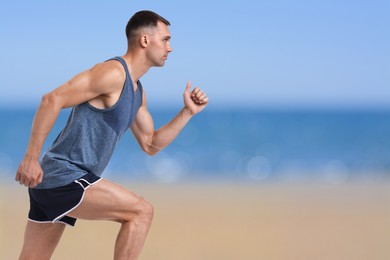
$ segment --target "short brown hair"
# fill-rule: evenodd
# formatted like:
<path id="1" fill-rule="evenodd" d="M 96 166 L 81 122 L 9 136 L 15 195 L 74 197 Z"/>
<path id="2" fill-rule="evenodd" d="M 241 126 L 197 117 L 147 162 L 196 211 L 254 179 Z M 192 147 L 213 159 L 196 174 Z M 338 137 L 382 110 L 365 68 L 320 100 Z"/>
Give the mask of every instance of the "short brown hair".
<path id="1" fill-rule="evenodd" d="M 169 26 L 170 22 L 161 16 L 154 12 L 146 10 L 144 10 L 136 13 L 131 17 L 127 24 L 126 29 L 126 36 L 129 43 L 137 36 L 137 33 L 138 29 L 147 27 L 151 27 L 152 28 L 157 27 L 157 25 L 159 21 Z"/>

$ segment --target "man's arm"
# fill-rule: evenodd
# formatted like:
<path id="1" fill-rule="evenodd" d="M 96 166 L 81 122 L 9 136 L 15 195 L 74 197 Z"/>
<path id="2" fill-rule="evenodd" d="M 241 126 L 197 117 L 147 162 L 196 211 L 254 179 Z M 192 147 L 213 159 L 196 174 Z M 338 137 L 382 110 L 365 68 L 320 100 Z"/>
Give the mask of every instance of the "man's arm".
<path id="1" fill-rule="evenodd" d="M 28 187 L 34 187 L 42 181 L 43 173 L 38 161 L 45 140 L 52 128 L 59 114 L 62 109 L 76 105 L 95 98 L 101 95 L 108 95 L 121 89 L 125 76 L 120 67 L 118 68 L 116 64 L 107 62 L 103 64 L 99 64 L 92 68 L 79 74 L 64 84 L 49 93 L 44 95 L 34 118 L 30 138 L 24 158 L 20 164 L 16 174 L 16 179 L 19 183 Z"/>
<path id="2" fill-rule="evenodd" d="M 202 111 L 208 103 L 208 98 L 204 92 L 197 87 L 191 93 L 190 89 L 192 83 L 188 82 L 186 89 L 183 95 L 184 99 L 184 108 L 168 123 L 159 129 L 155 131 L 153 120 L 147 109 L 145 94 L 143 97 L 143 101 L 135 119 L 131 126 L 131 129 L 135 137 L 143 150 L 150 155 L 154 155 L 167 146 L 173 141 L 188 122 L 192 116 Z"/>

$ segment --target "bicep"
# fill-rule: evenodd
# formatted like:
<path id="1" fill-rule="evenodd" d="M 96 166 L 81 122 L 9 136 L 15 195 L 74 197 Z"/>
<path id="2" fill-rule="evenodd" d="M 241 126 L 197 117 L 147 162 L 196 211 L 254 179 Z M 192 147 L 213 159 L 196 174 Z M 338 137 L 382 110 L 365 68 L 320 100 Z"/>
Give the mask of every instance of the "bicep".
<path id="1" fill-rule="evenodd" d="M 152 135 L 154 131 L 154 124 L 151 116 L 149 112 L 146 108 L 142 107 L 141 107 L 138 112 L 133 122 L 130 127 L 131 130 L 135 136 L 142 135 Z"/>
<path id="2" fill-rule="evenodd" d="M 130 127 L 131 130 L 136 139 L 141 146 L 142 147 L 151 143 L 155 132 L 154 127 L 154 123 L 152 117 L 147 108 L 145 95 L 143 95 L 143 101 L 141 106 L 138 111 L 134 120 Z"/>
<path id="3" fill-rule="evenodd" d="M 89 71 L 86 71 L 79 74 L 70 80 L 59 87 L 53 90 L 49 95 L 54 96 L 58 103 L 64 108 L 73 106 L 82 103 L 87 100 L 94 98 L 98 93 L 95 94 L 95 91 L 91 88 Z"/>

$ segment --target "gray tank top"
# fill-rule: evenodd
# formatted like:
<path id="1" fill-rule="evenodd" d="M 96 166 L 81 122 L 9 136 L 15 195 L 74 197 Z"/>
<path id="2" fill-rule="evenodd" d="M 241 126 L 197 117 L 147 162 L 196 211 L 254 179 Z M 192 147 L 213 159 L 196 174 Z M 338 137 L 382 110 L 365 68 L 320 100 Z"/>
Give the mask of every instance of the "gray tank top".
<path id="1" fill-rule="evenodd" d="M 111 157 L 115 147 L 121 137 L 130 126 L 134 119 L 136 114 L 142 103 L 142 84 L 138 81 L 138 89 L 135 91 L 126 63 L 122 57 L 116 57 L 111 59 L 119 61 L 123 66 L 126 73 L 126 79 L 119 99 L 112 107 L 105 109 L 99 109 L 92 106 L 87 102 L 75 106 L 72 110 L 66 125 L 48 150 L 43 156 L 40 162 L 42 169 L 44 173 L 43 180 L 36 188 L 41 189 L 53 188 L 66 185 L 90 172 L 98 176 L 101 176 Z"/>

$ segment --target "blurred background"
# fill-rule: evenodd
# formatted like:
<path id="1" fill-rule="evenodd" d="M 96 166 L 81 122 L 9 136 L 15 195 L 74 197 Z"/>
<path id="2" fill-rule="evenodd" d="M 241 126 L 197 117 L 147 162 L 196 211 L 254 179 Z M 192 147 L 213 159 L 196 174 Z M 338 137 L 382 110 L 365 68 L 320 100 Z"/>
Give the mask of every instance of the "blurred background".
<path id="1" fill-rule="evenodd" d="M 11 1 L 3 3 L 0 12 L 1 55 L 0 100 L 0 171 L 2 180 L 12 178 L 26 147 L 33 116 L 42 95 L 84 70 L 111 57 L 124 54 L 126 50 L 125 26 L 130 16 L 138 10 L 147 9 L 153 10 L 170 20 L 173 50 L 164 68 L 153 68 L 141 79 L 147 93 L 149 107 L 158 127 L 169 121 L 182 108 L 182 93 L 188 80 L 203 88 L 210 98 L 209 107 L 194 119 L 171 146 L 153 158 L 143 155 L 130 133 L 124 137 L 106 171 L 110 178 L 127 178 L 133 180 L 154 180 L 164 182 L 175 182 L 196 179 L 228 179 L 259 182 L 318 180 L 338 183 L 358 178 L 379 180 L 388 177 L 390 170 L 390 59 L 389 3 L 385 1 L 281 1 L 263 1 L 198 1 L 194 2 L 110 1 Z M 63 111 L 44 149 L 52 142 L 65 123 L 69 111 Z"/>
<path id="2" fill-rule="evenodd" d="M 170 22 L 172 52 L 163 68 L 152 68 L 141 80 L 148 97 L 148 105 L 157 129 L 168 122 L 183 107 L 182 94 L 188 80 L 208 93 L 210 103 L 203 113 L 195 116 L 173 144 L 152 158 L 143 153 L 129 131 L 121 140 L 103 176 L 124 185 L 151 201 L 155 208 L 155 220 L 140 259 L 199 260 L 307 259 L 380 260 L 390 259 L 390 137 L 390 2 L 385 0 L 359 1 L 346 0 L 204 1 L 90 1 L 40 1 L 13 0 L 0 4 L 0 158 L 0 259 L 16 259 L 21 247 L 28 206 L 27 190 L 14 181 L 15 172 L 25 152 L 34 115 L 42 95 L 65 82 L 78 73 L 110 58 L 126 52 L 125 26 L 128 20 L 137 10 L 150 9 L 167 18 Z M 118 225 L 114 223 L 80 221 L 75 229 L 67 229 L 52 259 L 111 259 Z M 65 124 L 71 109 L 66 109 L 61 114 L 47 139 L 44 150 L 48 148 Z"/>

